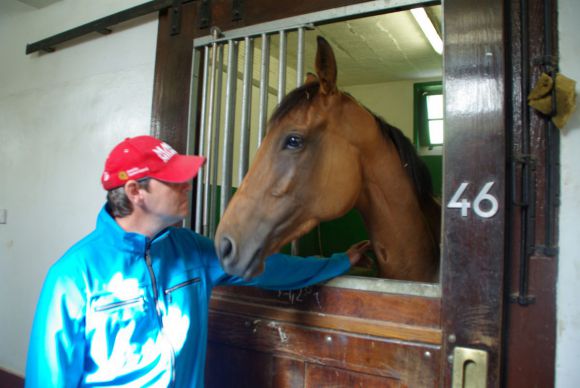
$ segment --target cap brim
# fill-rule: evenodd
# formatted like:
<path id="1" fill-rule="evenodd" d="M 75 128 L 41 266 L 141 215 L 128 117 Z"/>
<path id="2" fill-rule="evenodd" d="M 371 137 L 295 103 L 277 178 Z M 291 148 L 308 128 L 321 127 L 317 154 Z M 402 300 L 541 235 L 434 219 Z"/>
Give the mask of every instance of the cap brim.
<path id="1" fill-rule="evenodd" d="M 173 183 L 180 183 L 188 181 L 194 178 L 198 175 L 199 171 L 206 161 L 206 158 L 202 156 L 186 155 L 182 155 L 178 154 L 173 157 L 165 167 L 164 169 L 156 173 L 148 175 L 151 177 L 163 181 Z"/>

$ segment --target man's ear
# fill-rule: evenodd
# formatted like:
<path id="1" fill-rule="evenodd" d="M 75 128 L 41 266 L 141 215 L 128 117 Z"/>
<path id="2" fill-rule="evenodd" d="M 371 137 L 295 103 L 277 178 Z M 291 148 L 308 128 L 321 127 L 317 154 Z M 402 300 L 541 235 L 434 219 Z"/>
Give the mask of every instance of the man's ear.
<path id="1" fill-rule="evenodd" d="M 140 190 L 141 186 L 140 185 L 137 181 L 133 180 L 130 180 L 125 183 L 124 187 L 125 193 L 130 202 L 134 205 L 135 205 L 139 204 L 142 200 L 143 199 L 142 195 L 142 191 Z"/>

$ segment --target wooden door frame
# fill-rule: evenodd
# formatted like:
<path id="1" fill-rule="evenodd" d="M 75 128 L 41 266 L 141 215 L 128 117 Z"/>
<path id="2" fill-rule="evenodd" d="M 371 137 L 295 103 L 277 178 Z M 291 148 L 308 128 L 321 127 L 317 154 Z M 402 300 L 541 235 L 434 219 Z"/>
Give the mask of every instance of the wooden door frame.
<path id="1" fill-rule="evenodd" d="M 521 66 L 533 68 L 532 59 L 522 65 L 521 46 L 526 45 L 535 53 L 543 48 L 542 22 L 531 23 L 532 28 L 526 37 L 521 33 L 520 20 L 517 16 L 519 1 L 502 0 L 448 0 L 445 4 L 446 67 L 447 125 L 451 140 L 447 145 L 444 191 L 447 199 L 462 182 L 470 182 L 474 194 L 487 181 L 495 181 L 494 192 L 502 205 L 498 214 L 491 219 L 479 220 L 462 217 L 458 211 L 446 211 L 444 217 L 444 264 L 442 284 L 442 297 L 444 340 L 444 354 L 451 357 L 454 346 L 464 346 L 488 350 L 490 354 L 491 386 L 527 381 L 542 381 L 553 385 L 555 352 L 555 274 L 558 262 L 554 258 L 536 255 L 530 264 L 533 276 L 530 288 L 538 297 L 534 305 L 523 307 L 508 301 L 518 283 L 514 279 L 518 262 L 516 258 L 520 239 L 518 226 L 521 221 L 511 205 L 512 191 L 507 179 L 519 179 L 508 168 L 514 152 L 518 150 L 518 138 L 522 131 L 530 130 L 537 141 L 534 150 L 540 156 L 544 151 L 541 139 L 546 121 L 533 113 L 529 129 L 521 127 L 521 114 L 526 109 L 522 102 Z M 187 149 L 192 48 L 192 39 L 208 34 L 208 29 L 199 29 L 200 1 L 183 4 L 181 30 L 177 35 L 171 35 L 171 17 L 167 11 L 160 12 L 152 112 L 152 133 L 172 143 L 181 153 Z M 290 6 L 265 0 L 246 1 L 242 20 L 232 21 L 232 0 L 211 1 L 211 20 L 225 30 L 242 27 L 281 18 L 364 2 L 343 0 L 295 1 Z M 534 20 L 540 20 L 544 14 L 541 0 L 530 0 L 529 16 Z M 444 371 L 444 386 L 450 386 L 450 362 L 442 367 Z M 517 350 L 523 343 L 535 343 L 523 353 Z M 548 327 L 538 343 L 537 327 Z M 540 368 L 528 360 L 542 360 L 544 367 Z M 534 67 L 530 79 L 537 79 L 538 73 Z M 538 192 L 547 184 L 540 178 Z M 474 91 L 486 92 L 473 96 Z M 555 22 L 552 33 L 557 34 Z M 526 326 L 522 322 L 534 323 Z"/>
<path id="2" fill-rule="evenodd" d="M 464 215 L 459 209 L 445 209 L 443 219 L 442 299 L 443 341 L 444 353 L 450 361 L 456 346 L 485 350 L 489 354 L 488 386 L 499 386 L 502 343 L 503 273 L 505 252 L 505 242 L 506 126 L 504 34 L 504 10 L 501 0 L 446 1 L 444 11 L 444 43 L 445 47 L 444 86 L 446 113 L 445 120 L 446 136 L 444 158 L 444 201 L 449 201 L 462 184 L 469 184 L 462 197 L 471 202 L 472 206 Z M 493 184 L 491 191 L 501 205 L 494 217 L 486 218 L 476 216 L 474 199 L 489 181 Z M 444 386 L 451 386 L 452 361 L 446 364 Z"/>
<path id="3" fill-rule="evenodd" d="M 557 243 L 559 168 L 559 130 L 549 125 L 550 119 L 532 110 L 527 104 L 526 97 L 542 72 L 552 64 L 556 70 L 558 61 L 557 32 L 557 0 L 506 0 L 507 17 L 506 21 L 507 35 L 506 57 L 508 62 L 506 102 L 509 145 L 506 162 L 509 167 L 509 180 L 514 182 L 514 186 L 508 193 L 514 205 L 510 207 L 507 241 L 508 250 L 505 262 L 506 273 L 504 299 L 504 338 L 503 385 L 510 387 L 524 386 L 535 387 L 549 387 L 554 385 L 555 376 L 556 320 L 556 289 L 558 262 Z M 528 200 L 523 192 L 526 181 L 523 162 L 528 163 L 530 178 Z M 552 201 L 546 199 L 551 190 L 557 190 Z M 548 133 L 553 138 L 549 142 Z"/>

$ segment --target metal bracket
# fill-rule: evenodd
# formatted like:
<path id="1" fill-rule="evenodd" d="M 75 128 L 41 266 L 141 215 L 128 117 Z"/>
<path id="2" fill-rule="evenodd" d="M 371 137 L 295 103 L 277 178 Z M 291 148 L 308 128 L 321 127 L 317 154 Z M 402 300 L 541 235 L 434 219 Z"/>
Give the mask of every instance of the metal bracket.
<path id="1" fill-rule="evenodd" d="M 514 293 L 509 296 L 509 299 L 510 303 L 517 303 L 521 306 L 528 306 L 535 303 L 536 301 L 536 297 L 532 295 L 523 295 L 518 293 Z"/>
<path id="2" fill-rule="evenodd" d="M 182 2 L 179 0 L 173 0 L 173 3 L 171 7 L 171 30 L 170 35 L 173 36 L 177 35 L 181 32 L 182 10 Z"/>
<path id="3" fill-rule="evenodd" d="M 533 156 L 529 154 L 519 154 L 521 155 L 517 155 L 514 157 L 514 161 L 523 165 L 530 165 L 532 169 L 536 168 L 537 159 Z"/>
<path id="4" fill-rule="evenodd" d="M 98 29 L 97 32 L 103 35 L 110 35 L 108 34 L 112 33 L 112 30 L 108 28 L 100 28 L 102 29 Z"/>
<path id="5" fill-rule="evenodd" d="M 553 72 L 558 70 L 559 57 L 556 55 L 547 55 L 543 56 L 537 56 L 532 59 L 532 64 L 536 66 L 540 66 L 544 71 L 549 72 Z"/>
<path id="6" fill-rule="evenodd" d="M 535 203 L 535 186 L 537 162 L 536 158 L 527 153 L 513 155 L 513 162 L 514 173 L 512 179 L 512 203 L 520 208 L 522 220 L 522 238 L 520 242 L 520 255 L 518 280 L 519 278 L 518 292 L 509 295 L 509 303 L 517 303 L 521 306 L 526 306 L 535 303 L 535 297 L 529 295 L 528 289 L 529 285 L 529 272 L 530 258 L 534 254 L 535 250 L 533 234 L 534 234 L 534 224 L 536 208 Z M 521 200 L 515 197 L 517 190 L 516 191 L 515 169 L 519 164 L 521 167 Z"/>
<path id="7" fill-rule="evenodd" d="M 202 0 L 200 6 L 200 10 L 199 8 L 200 15 L 199 28 L 202 29 L 209 28 L 211 23 L 211 1 L 209 0 Z"/>
<path id="8" fill-rule="evenodd" d="M 242 10 L 243 4 L 242 0 L 233 0 L 232 3 L 232 21 L 238 21 L 242 19 Z"/>
<path id="9" fill-rule="evenodd" d="M 559 251 L 559 247 L 557 246 L 556 246 L 536 245 L 535 248 L 537 252 L 540 252 L 549 257 L 554 257 L 558 255 Z"/>
<path id="10" fill-rule="evenodd" d="M 513 156 L 512 161 L 513 167 L 515 170 L 516 166 L 521 166 L 522 169 L 529 168 L 529 171 L 532 173 L 536 171 L 537 159 L 529 154 L 518 154 Z M 530 205 L 529 200 L 529 188 L 524 185 L 521 195 L 524 198 L 528 198 L 528 201 L 522 201 L 515 198 L 516 191 L 514 186 L 513 187 L 512 204 L 519 207 L 526 208 Z M 516 185 L 515 179 L 512 183 L 512 186 Z"/>

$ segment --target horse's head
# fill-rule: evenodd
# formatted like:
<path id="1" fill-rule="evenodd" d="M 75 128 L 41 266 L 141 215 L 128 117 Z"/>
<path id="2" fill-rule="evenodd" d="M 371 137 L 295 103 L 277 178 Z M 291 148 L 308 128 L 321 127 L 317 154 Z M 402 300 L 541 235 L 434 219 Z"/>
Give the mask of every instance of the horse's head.
<path id="1" fill-rule="evenodd" d="M 263 260 L 289 242 L 305 234 L 320 222 L 341 216 L 353 207 L 359 195 L 361 179 L 360 149 L 354 145 L 363 135 L 356 132 L 354 126 L 373 125 L 374 118 L 350 98 L 338 91 L 336 84 L 337 72 L 335 57 L 330 46 L 324 39 L 319 37 L 316 58 L 317 77 L 311 74 L 303 86 L 292 91 L 281 103 L 270 119 L 267 133 L 246 176 L 227 208 L 221 220 L 215 237 L 216 249 L 226 272 L 247 278 L 255 276 L 263 270 Z M 358 109 L 360 114 L 352 115 L 351 109 Z"/>

